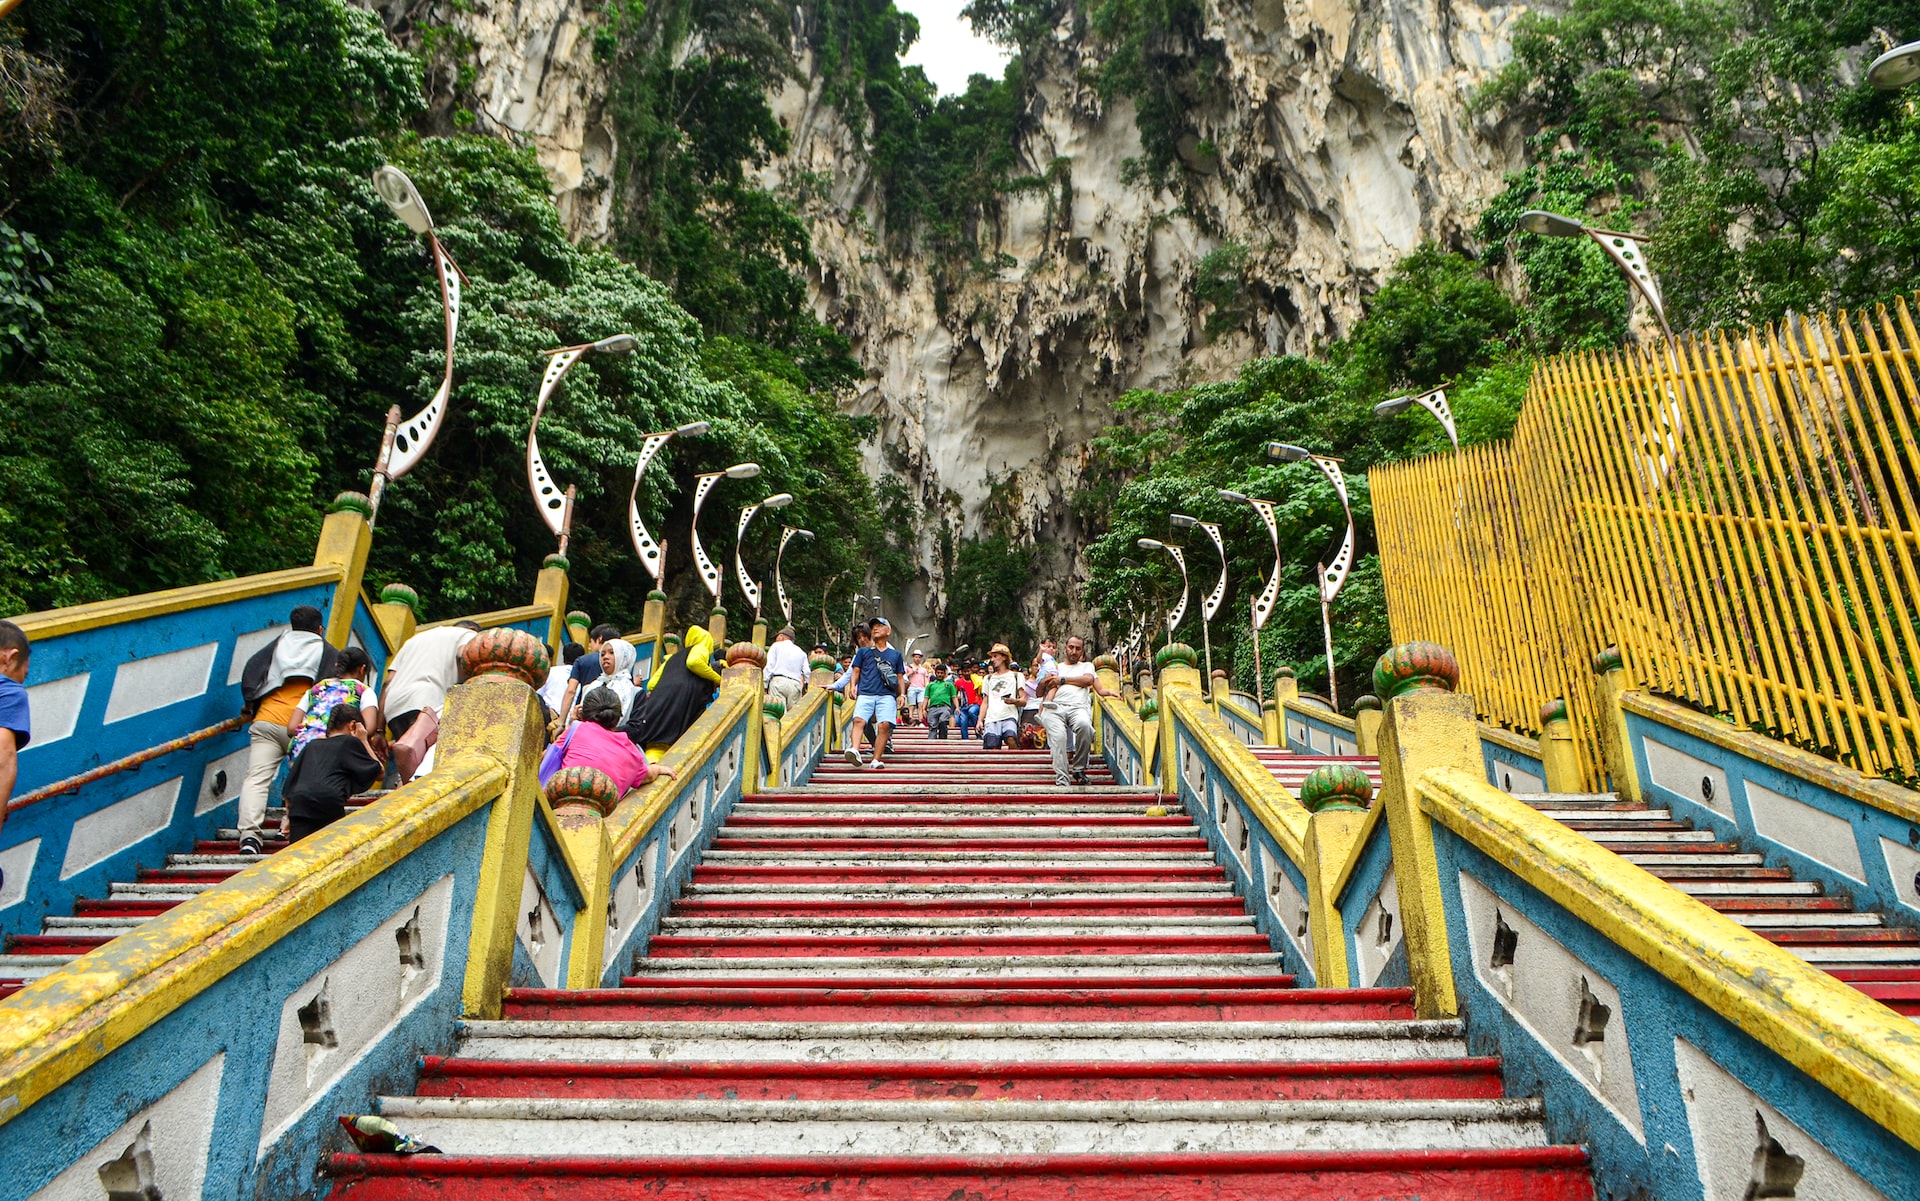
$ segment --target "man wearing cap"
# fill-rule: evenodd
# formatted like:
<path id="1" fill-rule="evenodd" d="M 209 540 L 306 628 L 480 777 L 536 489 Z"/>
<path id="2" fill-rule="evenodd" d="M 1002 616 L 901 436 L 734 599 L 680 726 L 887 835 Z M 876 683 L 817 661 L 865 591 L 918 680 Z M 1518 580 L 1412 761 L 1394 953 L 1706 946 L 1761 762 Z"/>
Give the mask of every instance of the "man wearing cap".
<path id="1" fill-rule="evenodd" d="M 900 703 L 905 694 L 907 673 L 905 662 L 899 651 L 890 647 L 891 627 L 885 618 L 875 617 L 870 624 L 872 645 L 856 650 L 850 669 L 857 692 L 853 722 L 845 752 L 847 760 L 855 766 L 867 766 L 875 770 L 883 769 L 891 731 L 898 722 Z M 871 720 L 877 728 L 874 758 L 870 764 L 863 762 L 859 746 L 865 726 Z"/>
<path id="2" fill-rule="evenodd" d="M 915 649 L 912 653 L 908 671 L 906 706 L 907 724 L 925 724 L 926 716 L 925 691 L 930 679 L 930 672 L 923 653 Z"/>
<path id="3" fill-rule="evenodd" d="M 808 655 L 794 642 L 794 631 L 790 626 L 779 630 L 767 652 L 765 671 L 765 685 L 768 696 L 781 702 L 787 712 L 795 711 L 804 691 L 809 672 Z"/>

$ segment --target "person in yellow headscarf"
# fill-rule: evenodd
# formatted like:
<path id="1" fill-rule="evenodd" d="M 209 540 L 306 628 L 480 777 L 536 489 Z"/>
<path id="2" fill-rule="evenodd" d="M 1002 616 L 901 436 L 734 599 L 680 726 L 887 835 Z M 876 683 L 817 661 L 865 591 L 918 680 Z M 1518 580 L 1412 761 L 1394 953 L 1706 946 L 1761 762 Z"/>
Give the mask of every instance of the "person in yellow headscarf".
<path id="1" fill-rule="evenodd" d="M 681 650 L 662 661 L 651 676 L 648 693 L 628 722 L 627 735 L 645 750 L 650 760 L 657 762 L 698 719 L 712 700 L 721 675 L 712 664 L 713 641 L 705 628 L 695 624 L 688 629 Z"/>

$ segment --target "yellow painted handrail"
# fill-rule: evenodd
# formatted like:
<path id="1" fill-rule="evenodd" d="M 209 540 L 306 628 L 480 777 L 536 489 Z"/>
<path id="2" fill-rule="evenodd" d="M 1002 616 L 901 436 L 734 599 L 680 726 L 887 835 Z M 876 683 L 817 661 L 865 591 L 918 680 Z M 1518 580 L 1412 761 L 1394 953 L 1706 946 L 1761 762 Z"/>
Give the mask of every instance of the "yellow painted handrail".
<path id="1" fill-rule="evenodd" d="M 1283 704 L 1283 712 L 1292 712 L 1303 718 L 1311 718 L 1348 733 L 1353 733 L 1356 727 L 1353 720 L 1329 709 L 1297 704 Z"/>
<path id="2" fill-rule="evenodd" d="M 439 762 L 431 775 L 411 783 L 79 958 L 0 1003 L 0 1123 L 5 1123 L 275 943 L 317 912 L 337 902 L 504 792 L 509 773 L 494 757 L 462 752 Z"/>
<path id="3" fill-rule="evenodd" d="M 424 630 L 448 626 L 460 621 L 471 621 L 483 629 L 499 628 L 528 620 L 551 616 L 552 610 L 550 606 L 542 604 L 532 604 L 422 624 L 416 629 Z"/>
<path id="4" fill-rule="evenodd" d="M 1226 727 L 1201 694 L 1194 690 L 1163 688 L 1159 703 L 1172 706 L 1176 721 L 1205 744 L 1215 764 L 1242 799 L 1248 809 L 1298 867 L 1305 871 L 1307 833 L 1311 814 Z"/>
<path id="5" fill-rule="evenodd" d="M 670 812 L 690 782 L 691 768 L 703 762 L 717 750 L 744 713 L 757 719 L 760 700 L 757 689 L 735 686 L 733 681 L 724 681 L 714 702 L 664 756 L 662 763 L 679 773 L 671 778 L 660 778 L 629 794 L 605 821 L 612 849 L 612 863 L 624 863 L 662 816 Z M 755 768 L 744 757 L 739 767 L 743 777 Z"/>
<path id="6" fill-rule="evenodd" d="M 1920 1026 L 1719 913 L 1464 770 L 1445 768 L 1427 772 L 1413 785 L 1423 811 L 1607 938 L 1803 1071 L 1907 1143 L 1920 1148 Z"/>
<path id="7" fill-rule="evenodd" d="M 157 616 L 315 585 L 337 584 L 343 577 L 343 568 L 330 564 L 270 572 L 11 617 L 32 642 Z"/>
<path id="8" fill-rule="evenodd" d="M 1100 707 L 1101 720 L 1111 730 L 1118 733 L 1133 749 L 1137 757 L 1142 758 L 1144 770 L 1151 776 L 1151 765 L 1144 762 L 1145 748 L 1144 724 L 1136 713 L 1122 700 L 1099 696 L 1096 700 Z"/>

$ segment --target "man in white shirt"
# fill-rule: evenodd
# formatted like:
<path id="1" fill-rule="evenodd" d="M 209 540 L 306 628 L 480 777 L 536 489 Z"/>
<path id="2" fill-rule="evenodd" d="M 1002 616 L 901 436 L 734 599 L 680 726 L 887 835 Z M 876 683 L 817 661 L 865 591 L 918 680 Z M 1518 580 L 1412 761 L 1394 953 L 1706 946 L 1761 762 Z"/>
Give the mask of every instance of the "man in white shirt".
<path id="1" fill-rule="evenodd" d="M 792 712 L 800 702 L 809 674 L 808 655 L 795 643 L 793 628 L 787 627 L 779 630 L 767 652 L 767 660 L 764 673 L 766 690 L 769 697 L 780 701 L 788 712 Z"/>
<path id="2" fill-rule="evenodd" d="M 1093 734 L 1091 716 L 1092 696 L 1096 694 L 1109 697 L 1119 695 L 1100 684 L 1094 666 L 1085 660 L 1085 642 L 1079 636 L 1067 639 L 1064 659 L 1041 684 L 1046 699 L 1040 719 L 1046 731 L 1057 786 L 1087 785 Z"/>
<path id="3" fill-rule="evenodd" d="M 389 663 L 386 690 L 386 722 L 404 780 L 431 771 L 431 749 L 437 741 L 438 718 L 449 690 L 459 681 L 459 651 L 478 633 L 479 626 L 469 621 L 419 631 L 405 642 Z M 433 718 L 428 737 L 405 738 L 424 712 Z"/>

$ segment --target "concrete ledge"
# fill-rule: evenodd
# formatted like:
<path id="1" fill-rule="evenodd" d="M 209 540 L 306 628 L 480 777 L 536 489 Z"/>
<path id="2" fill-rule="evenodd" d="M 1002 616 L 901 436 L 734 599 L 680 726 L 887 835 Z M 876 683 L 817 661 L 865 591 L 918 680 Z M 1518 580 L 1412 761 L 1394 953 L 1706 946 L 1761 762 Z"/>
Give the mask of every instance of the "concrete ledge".
<path id="1" fill-rule="evenodd" d="M 509 774 L 491 757 L 470 753 L 450 756 L 434 772 L 146 923 L 143 927 L 85 955 L 0 1004 L 0 1124 L 6 1121 L 99 1061 L 315 915 L 345 897 L 482 806 L 502 796 Z"/>
<path id="2" fill-rule="evenodd" d="M 1311 816 L 1288 789 L 1281 785 L 1241 741 L 1235 738 L 1201 695 L 1171 688 L 1163 695 L 1161 704 L 1172 704 L 1176 720 L 1205 748 L 1207 755 L 1251 812 L 1298 868 L 1304 871 L 1306 860 L 1306 836 Z"/>
<path id="3" fill-rule="evenodd" d="M 433 622 L 420 625 L 415 631 L 446 627 L 461 621 L 472 621 L 483 629 L 497 628 L 515 625 L 522 622 L 551 617 L 552 607 L 542 604 L 531 604 L 511 608 Z"/>
<path id="4" fill-rule="evenodd" d="M 1524 756 L 1536 761 L 1540 760 L 1540 748 L 1537 740 L 1480 721 L 1477 726 L 1479 735 L 1483 742 L 1491 743 L 1516 754 Z"/>
<path id="5" fill-rule="evenodd" d="M 104 627 L 309 586 L 337 583 L 344 577 L 341 566 L 329 564 L 271 572 L 11 617 L 33 642 Z"/>
<path id="6" fill-rule="evenodd" d="M 1852 768 L 1641 691 L 1624 692 L 1620 702 L 1627 711 L 1675 729 L 1909 822 L 1920 823 L 1920 793 L 1884 780 L 1869 777 Z"/>
<path id="7" fill-rule="evenodd" d="M 614 865 L 625 864 L 663 815 L 670 813 L 686 787 L 695 781 L 693 768 L 709 759 L 728 739 L 736 723 L 758 712 L 759 700 L 752 690 L 722 686 L 718 697 L 663 758 L 662 764 L 676 770 L 676 777 L 658 779 L 628 795 L 606 820 L 611 846 Z M 749 771 L 749 765 L 742 763 L 741 772 Z"/>
<path id="8" fill-rule="evenodd" d="M 1438 768 L 1416 783 L 1419 806 L 1431 817 L 1630 954 L 1804 1072 L 1909 1145 L 1920 1147 L 1920 1027 L 1710 908 L 1464 770 Z"/>

